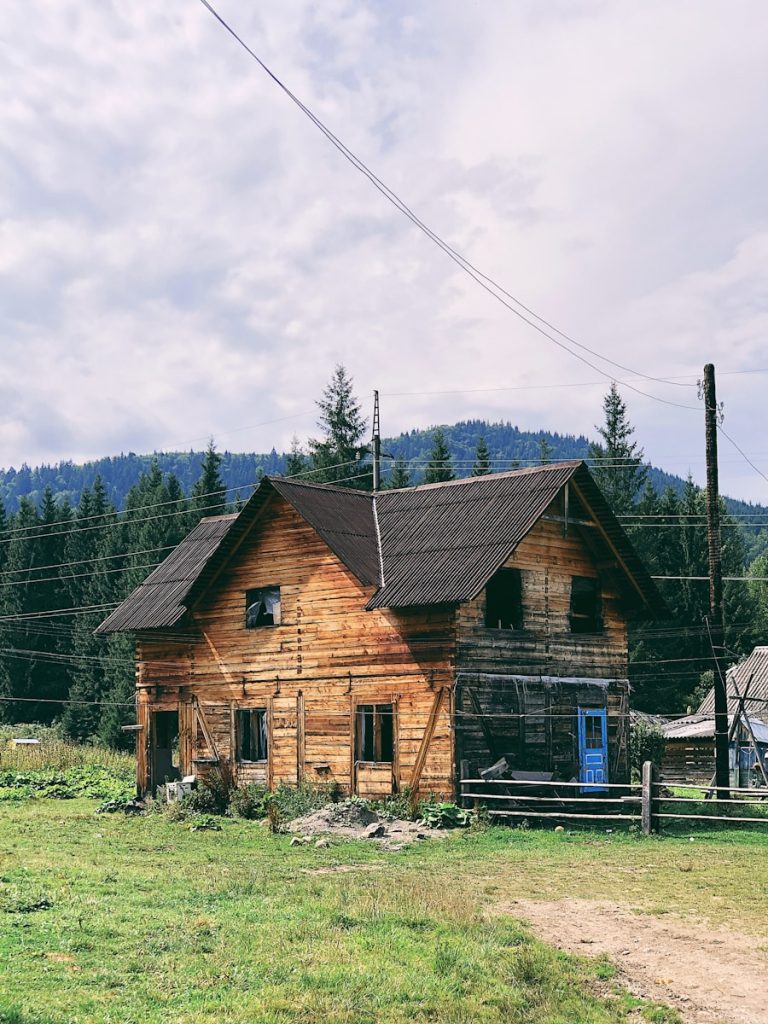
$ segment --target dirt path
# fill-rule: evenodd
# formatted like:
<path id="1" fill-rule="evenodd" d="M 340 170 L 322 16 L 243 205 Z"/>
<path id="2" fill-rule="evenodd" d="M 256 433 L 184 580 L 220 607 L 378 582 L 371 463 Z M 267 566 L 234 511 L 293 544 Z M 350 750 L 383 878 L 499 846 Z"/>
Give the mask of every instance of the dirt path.
<path id="1" fill-rule="evenodd" d="M 687 1024 L 766 1024 L 768 1020 L 768 955 L 757 939 L 728 930 L 714 929 L 703 922 L 672 915 L 653 916 L 634 912 L 630 906 L 612 902 L 571 899 L 553 902 L 518 900 L 496 908 L 528 922 L 536 935 L 555 946 L 580 955 L 597 956 L 605 953 L 616 966 L 625 985 L 634 994 L 676 1007 Z"/>

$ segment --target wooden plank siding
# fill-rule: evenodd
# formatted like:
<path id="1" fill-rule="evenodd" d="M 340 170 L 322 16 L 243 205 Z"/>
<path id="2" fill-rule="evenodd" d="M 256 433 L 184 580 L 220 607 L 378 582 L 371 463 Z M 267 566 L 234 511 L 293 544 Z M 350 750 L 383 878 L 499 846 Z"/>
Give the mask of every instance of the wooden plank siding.
<path id="1" fill-rule="evenodd" d="M 394 787 L 398 789 L 409 783 L 434 701 L 436 687 L 452 687 L 455 612 L 451 606 L 397 611 L 386 609 L 364 610 L 374 588 L 362 585 L 286 501 L 276 497 L 193 612 L 194 632 L 177 639 L 155 639 L 147 633 L 139 638 L 141 701 L 147 712 L 171 709 L 194 697 L 205 717 L 222 760 L 232 763 L 235 708 L 268 708 L 269 765 L 236 764 L 237 780 L 296 785 L 300 777 L 309 782 L 338 782 L 346 792 L 353 787 L 354 763 L 352 747 L 354 707 L 360 703 L 396 704 L 396 748 Z M 453 787 L 453 747 L 449 701 L 443 701 L 421 772 L 420 792 L 450 795 Z M 280 586 L 281 625 L 245 629 L 245 591 L 266 586 Z M 194 759 L 213 756 L 199 728 L 182 771 L 196 771 Z M 139 770 L 146 788 L 147 767 Z"/>

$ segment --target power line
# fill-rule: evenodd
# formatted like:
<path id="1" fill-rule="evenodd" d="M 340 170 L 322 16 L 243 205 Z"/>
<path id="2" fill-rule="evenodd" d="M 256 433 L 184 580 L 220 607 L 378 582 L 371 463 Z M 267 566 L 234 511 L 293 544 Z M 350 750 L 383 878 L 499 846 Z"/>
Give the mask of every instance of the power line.
<path id="1" fill-rule="evenodd" d="M 203 5 L 232 37 L 258 64 L 262 69 L 291 100 L 314 124 L 351 165 L 366 177 L 381 194 L 433 242 L 461 269 L 502 305 L 547 339 L 609 380 L 614 377 L 571 348 L 540 325 L 543 324 L 562 338 L 609 364 L 650 381 L 661 383 L 677 383 L 639 372 L 609 358 L 573 339 L 536 313 L 490 277 L 479 270 L 418 218 L 399 196 L 379 179 L 370 168 L 347 147 L 280 79 L 221 16 L 207 0 L 199 0 Z M 644 396 L 667 405 L 697 411 L 697 407 L 674 402 L 640 390 L 633 385 L 625 382 L 624 386 Z M 534 317 L 540 324 L 530 319 L 525 313 Z M 506 301 L 505 295 L 515 306 Z"/>

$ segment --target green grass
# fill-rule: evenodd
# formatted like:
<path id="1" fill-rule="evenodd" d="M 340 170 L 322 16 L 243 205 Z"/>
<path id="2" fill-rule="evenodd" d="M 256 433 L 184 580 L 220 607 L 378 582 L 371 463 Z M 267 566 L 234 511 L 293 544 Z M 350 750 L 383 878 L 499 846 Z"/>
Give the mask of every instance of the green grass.
<path id="1" fill-rule="evenodd" d="M 139 818 L 95 815 L 93 800 L 35 800 L 0 806 L 0 1018 L 1 1024 L 117 1024 L 165 1022 L 388 1024 L 407 1021 L 602 1024 L 626 1020 L 676 1023 L 675 1012 L 614 993 L 610 963 L 569 957 L 533 940 L 499 905 L 515 898 L 573 896 L 618 899 L 647 912 L 692 912 L 714 922 L 727 919 L 739 904 L 739 927 L 760 934 L 768 907 L 768 839 L 753 834 L 719 833 L 694 839 L 506 829 L 458 833 L 390 855 L 367 843 L 333 843 L 330 849 L 289 846 L 289 836 L 273 835 L 260 823 L 220 818 L 221 832 L 190 832 L 189 822 L 172 822 L 162 813 Z M 753 896 L 746 904 L 739 895 L 748 889 Z"/>

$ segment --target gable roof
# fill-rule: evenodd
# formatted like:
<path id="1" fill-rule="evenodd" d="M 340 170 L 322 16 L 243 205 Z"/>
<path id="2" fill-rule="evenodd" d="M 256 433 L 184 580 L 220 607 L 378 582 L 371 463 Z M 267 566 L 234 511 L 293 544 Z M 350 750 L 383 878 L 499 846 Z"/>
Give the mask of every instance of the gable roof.
<path id="1" fill-rule="evenodd" d="M 576 461 L 373 494 L 334 486 L 265 478 L 238 515 L 204 520 L 132 594 L 99 626 L 98 633 L 168 627 L 179 622 L 237 546 L 275 494 L 285 499 L 316 532 L 363 585 L 377 588 L 367 605 L 368 609 L 459 602 L 474 598 L 549 507 L 566 483 L 573 482 L 575 496 L 596 522 L 604 544 L 613 551 L 636 602 L 657 611 L 664 606 L 655 587 L 582 461 Z"/>
<path id="2" fill-rule="evenodd" d="M 749 687 L 745 708 L 749 715 L 759 717 L 768 723 L 768 646 L 757 646 L 746 659 L 727 670 L 726 683 L 729 713 L 733 714 L 737 711 L 739 703 L 736 690 L 743 698 Z M 698 709 L 698 714 L 709 715 L 714 713 L 714 688 L 711 688 Z"/>

